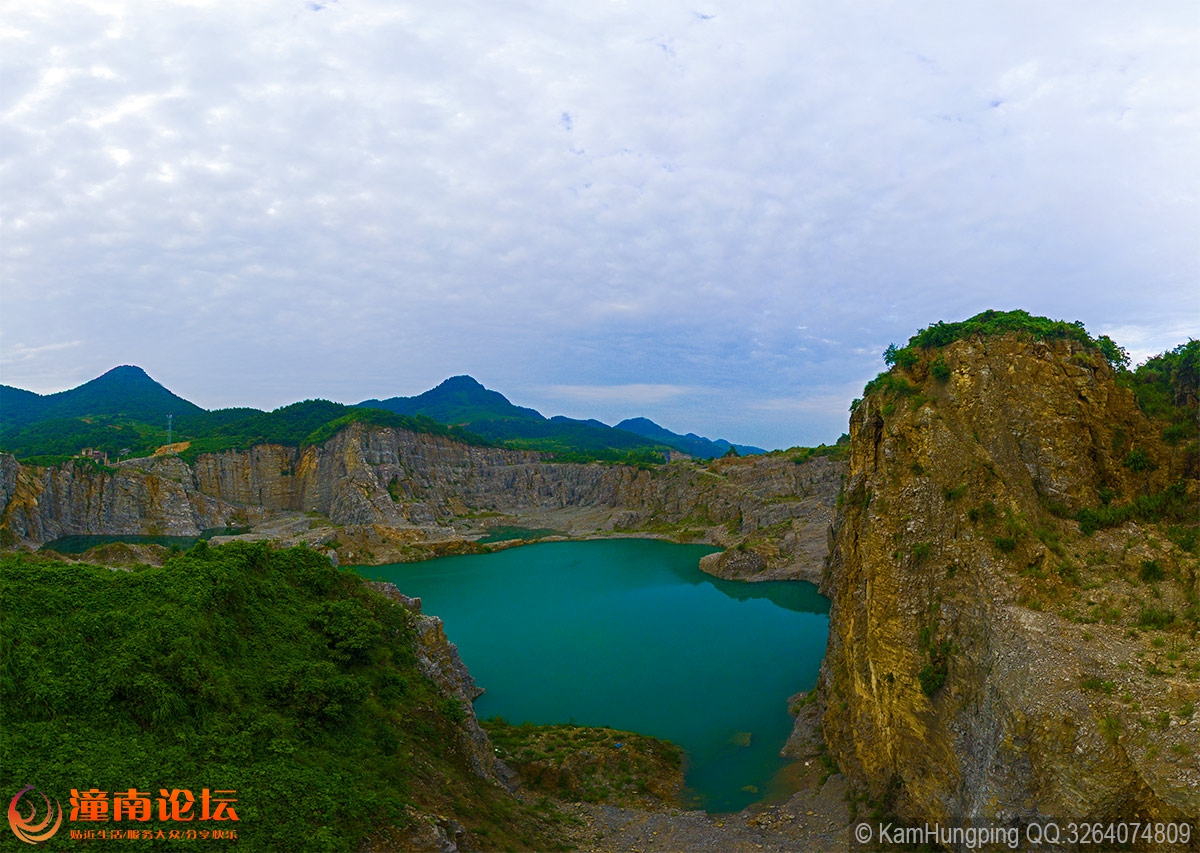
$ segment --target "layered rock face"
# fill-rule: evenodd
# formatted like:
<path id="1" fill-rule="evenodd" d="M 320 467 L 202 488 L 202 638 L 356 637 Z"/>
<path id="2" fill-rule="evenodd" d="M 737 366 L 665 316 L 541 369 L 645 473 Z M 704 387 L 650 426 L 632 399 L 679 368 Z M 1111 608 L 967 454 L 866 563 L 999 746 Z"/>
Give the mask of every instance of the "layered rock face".
<path id="1" fill-rule="evenodd" d="M 246 520 L 244 511 L 198 491 L 189 468 L 174 456 L 143 460 L 113 470 L 82 461 L 46 468 L 19 465 L 11 455 L 1 454 L 0 459 L 0 498 L 3 502 L 3 526 L 22 539 L 37 544 L 67 535 L 86 534 L 138 534 L 196 536 L 204 529 L 224 526 L 236 517 Z"/>
<path id="2" fill-rule="evenodd" d="M 1071 517 L 1077 510 L 1159 493 L 1184 475 L 1193 502 L 1200 493 L 1185 460 L 1160 440 L 1161 426 L 1149 422 L 1097 352 L 1072 342 L 1040 343 L 1009 336 L 957 341 L 939 352 L 951 374 L 941 382 L 929 374 L 929 356 L 862 401 L 851 417 L 851 460 L 823 590 L 832 600 L 830 637 L 819 686 L 826 742 L 849 779 L 904 817 L 956 825 L 1030 820 L 1038 816 L 1117 819 L 1186 817 L 1200 813 L 1200 726 L 1194 633 L 1177 618 L 1196 600 L 1196 558 L 1171 542 L 1163 525 L 1129 522 L 1085 538 Z"/>
<path id="3" fill-rule="evenodd" d="M 576 532 L 647 529 L 705 539 L 722 545 L 749 540 L 750 573 L 802 563 L 810 572 L 822 562 L 827 530 L 844 465 L 820 457 L 799 463 L 785 456 L 751 457 L 704 464 L 683 461 L 651 470 L 600 464 L 560 464 L 543 461 L 538 453 L 469 446 L 437 436 L 353 425 L 321 445 L 301 449 L 270 445 L 200 456 L 190 468 L 175 456 L 132 460 L 113 470 L 80 461 L 52 468 L 21 467 L 11 456 L 0 456 L 0 482 L 4 527 L 33 545 L 68 534 L 142 534 L 195 535 L 203 529 L 256 522 L 275 512 L 317 513 L 336 524 L 444 535 L 431 529 L 465 515 L 485 513 L 520 516 L 561 512 Z M 714 572 L 729 574 L 738 570 L 714 565 Z"/>

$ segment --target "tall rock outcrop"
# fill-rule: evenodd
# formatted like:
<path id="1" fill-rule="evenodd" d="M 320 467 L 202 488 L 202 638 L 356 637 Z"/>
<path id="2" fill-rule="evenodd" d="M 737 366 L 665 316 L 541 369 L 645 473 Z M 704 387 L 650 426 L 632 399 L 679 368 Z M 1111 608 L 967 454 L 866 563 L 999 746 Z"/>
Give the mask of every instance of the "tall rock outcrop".
<path id="1" fill-rule="evenodd" d="M 819 687 L 824 706 L 823 731 L 830 750 L 851 781 L 905 818 L 955 825 L 1031 820 L 1039 816 L 1109 819 L 1186 817 L 1200 813 L 1200 717 L 1195 716 L 1200 662 L 1195 643 L 1197 557 L 1173 542 L 1171 525 L 1136 519 L 1084 536 L 1074 518 L 1080 509 L 1121 506 L 1167 494 L 1196 506 L 1197 484 L 1182 455 L 1161 441 L 1162 426 L 1147 419 L 1096 349 L 1072 340 L 1039 341 L 1011 334 L 958 340 L 877 382 L 851 415 L 851 461 L 823 589 L 832 599 L 830 636 Z"/>

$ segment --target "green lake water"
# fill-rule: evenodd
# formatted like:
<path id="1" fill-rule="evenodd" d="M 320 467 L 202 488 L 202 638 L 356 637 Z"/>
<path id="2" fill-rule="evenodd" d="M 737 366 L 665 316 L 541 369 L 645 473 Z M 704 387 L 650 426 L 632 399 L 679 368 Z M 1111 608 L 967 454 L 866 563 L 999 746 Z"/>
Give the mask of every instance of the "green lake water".
<path id="1" fill-rule="evenodd" d="M 779 776 L 786 763 L 778 754 L 792 728 L 786 698 L 814 686 L 826 643 L 829 605 L 812 584 L 797 582 L 742 583 L 716 579 L 698 570 L 699 558 L 716 549 L 651 540 L 620 539 L 535 544 L 488 554 L 443 558 L 422 563 L 358 568 L 364 576 L 392 581 L 405 595 L 421 597 L 425 613 L 440 617 L 477 684 L 488 691 L 474 703 L 478 717 L 502 716 L 512 722 L 559 723 L 606 726 L 670 739 L 688 751 L 688 805 L 714 812 L 734 811 L 782 792 Z"/>

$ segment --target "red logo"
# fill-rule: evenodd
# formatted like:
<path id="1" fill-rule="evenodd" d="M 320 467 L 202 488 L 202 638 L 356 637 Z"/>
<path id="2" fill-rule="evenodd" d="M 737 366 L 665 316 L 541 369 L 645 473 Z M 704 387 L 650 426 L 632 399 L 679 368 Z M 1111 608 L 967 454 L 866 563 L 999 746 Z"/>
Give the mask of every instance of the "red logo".
<path id="1" fill-rule="evenodd" d="M 18 807 L 19 802 L 26 793 L 33 790 L 33 785 L 27 785 L 12 799 L 8 812 L 10 826 L 18 838 L 25 843 L 34 844 L 50 839 L 58 830 L 62 821 L 62 808 L 56 799 L 55 804 L 58 808 L 58 816 L 50 830 L 42 831 L 49 823 L 55 811 L 46 795 L 42 794 L 47 810 L 46 815 L 40 823 L 33 823 L 37 815 L 36 803 L 30 803 L 30 811 L 27 817 L 22 817 Z"/>

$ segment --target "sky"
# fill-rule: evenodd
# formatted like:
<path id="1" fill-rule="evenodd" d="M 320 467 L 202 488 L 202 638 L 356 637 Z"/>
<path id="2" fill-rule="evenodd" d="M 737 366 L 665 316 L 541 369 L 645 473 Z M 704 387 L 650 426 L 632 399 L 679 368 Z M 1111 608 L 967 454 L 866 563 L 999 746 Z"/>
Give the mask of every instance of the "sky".
<path id="1" fill-rule="evenodd" d="M 346 402 L 420 393 L 452 375 L 469 374 L 521 406 L 608 422 L 643 415 L 671 429 L 773 448 L 833 441 L 846 429 L 849 403 L 883 366 L 881 351 L 937 320 L 961 320 L 990 307 L 1082 321 L 1093 335 L 1109 334 L 1139 361 L 1200 333 L 1200 2 L 1139 2 L 674 0 L 463 0 L 257 0 L 241 3 L 188 0 L 0 1 L 0 382 L 43 393 L 71 388 L 119 364 L 136 364 L 176 393 L 208 408 L 240 405 L 268 409 L 310 397 Z"/>

